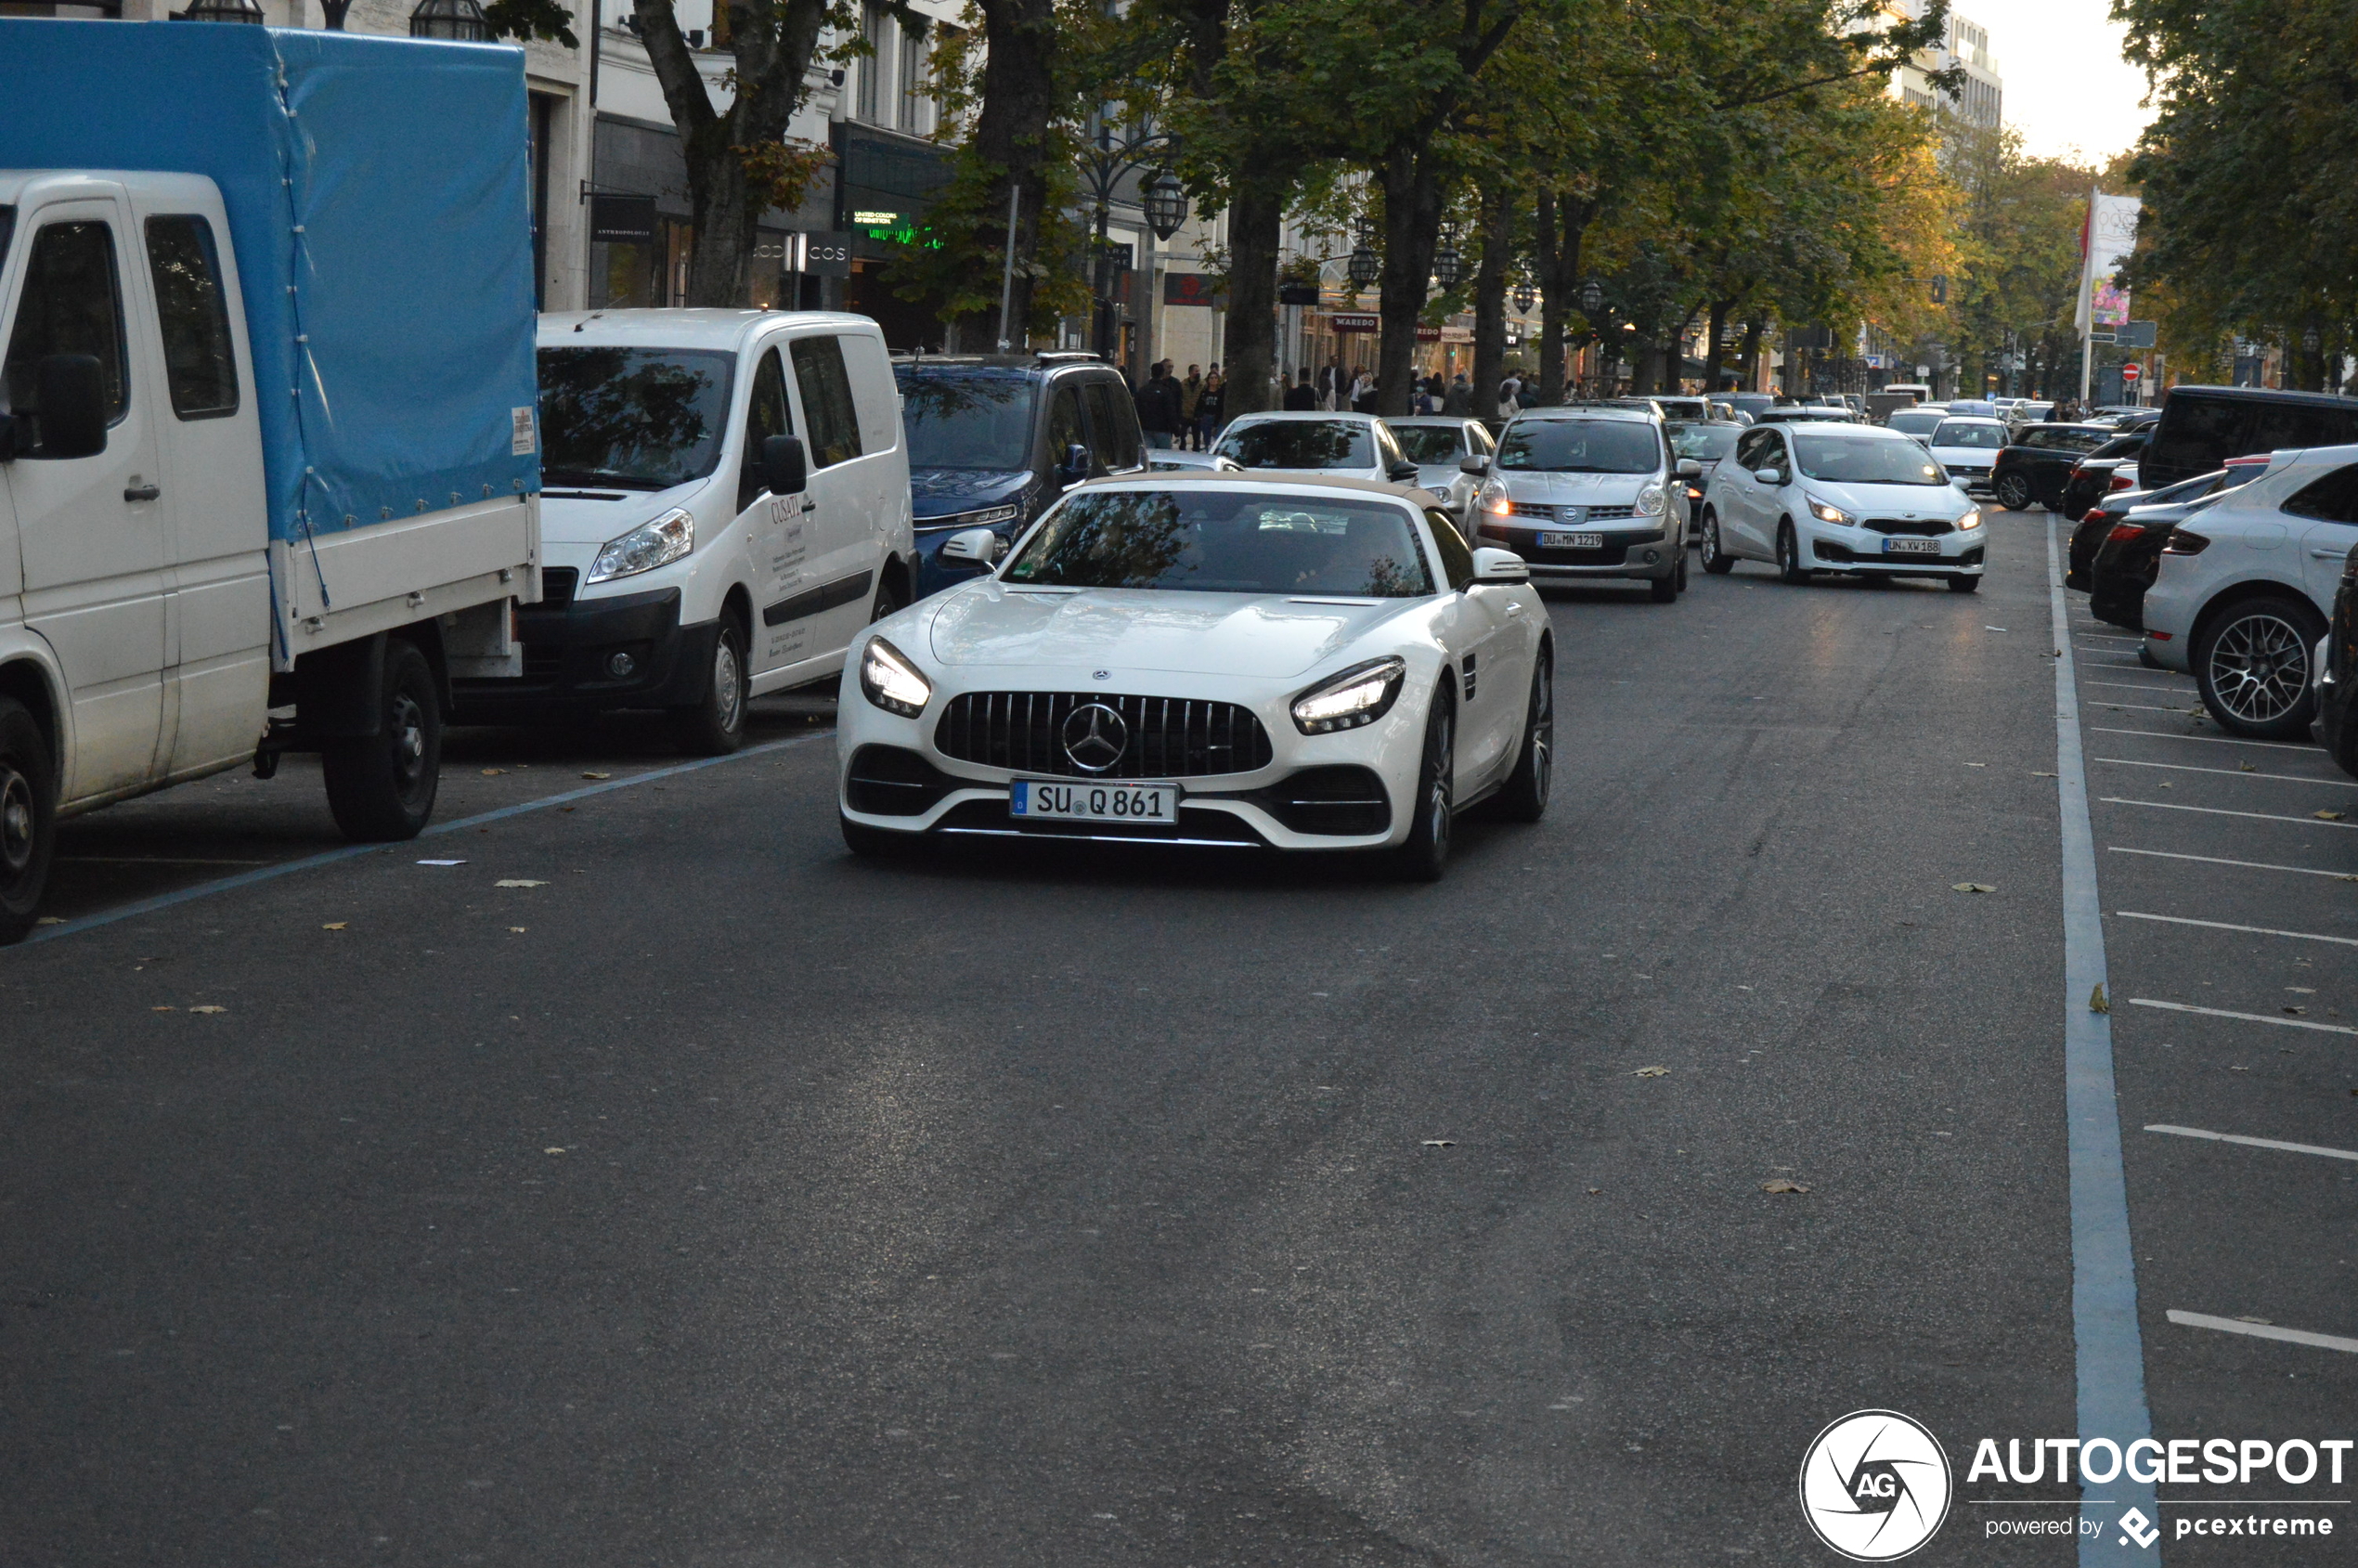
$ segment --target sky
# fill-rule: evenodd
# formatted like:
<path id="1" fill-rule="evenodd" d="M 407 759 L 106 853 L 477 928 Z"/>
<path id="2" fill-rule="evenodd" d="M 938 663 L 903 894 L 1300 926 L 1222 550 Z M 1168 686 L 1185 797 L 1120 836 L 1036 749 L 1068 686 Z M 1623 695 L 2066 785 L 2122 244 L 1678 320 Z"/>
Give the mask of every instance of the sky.
<path id="1" fill-rule="evenodd" d="M 2144 72 L 2120 58 L 2121 27 L 2108 19 L 2109 0 L 1952 0 L 1952 11 L 1986 25 L 2003 85 L 2003 119 L 2023 133 L 2027 150 L 2034 156 L 2060 156 L 2077 148 L 2089 163 L 2099 164 L 2130 147 L 2151 116 L 2139 103 L 2144 92 Z"/>

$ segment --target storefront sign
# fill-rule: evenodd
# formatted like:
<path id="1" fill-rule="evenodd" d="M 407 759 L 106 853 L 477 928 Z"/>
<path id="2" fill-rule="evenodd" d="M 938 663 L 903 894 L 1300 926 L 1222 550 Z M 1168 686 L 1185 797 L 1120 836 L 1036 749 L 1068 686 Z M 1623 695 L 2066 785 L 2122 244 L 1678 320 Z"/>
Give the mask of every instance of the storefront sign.
<path id="1" fill-rule="evenodd" d="M 1380 317 L 1372 313 L 1336 313 L 1329 317 L 1328 325 L 1335 333 L 1373 333 L 1380 330 Z"/>
<path id="2" fill-rule="evenodd" d="M 590 238 L 594 242 L 652 244 L 656 239 L 658 223 L 655 198 L 650 195 L 594 194 L 590 197 Z"/>
<path id="3" fill-rule="evenodd" d="M 831 277 L 849 277 L 850 273 L 851 235 L 840 232 L 810 232 L 793 237 L 801 251 L 799 270 L 807 275 Z"/>
<path id="4" fill-rule="evenodd" d="M 1170 272 L 1163 276 L 1163 303 L 1167 305 L 1224 306 L 1224 293 L 1218 286 L 1218 279 L 1210 274 Z"/>

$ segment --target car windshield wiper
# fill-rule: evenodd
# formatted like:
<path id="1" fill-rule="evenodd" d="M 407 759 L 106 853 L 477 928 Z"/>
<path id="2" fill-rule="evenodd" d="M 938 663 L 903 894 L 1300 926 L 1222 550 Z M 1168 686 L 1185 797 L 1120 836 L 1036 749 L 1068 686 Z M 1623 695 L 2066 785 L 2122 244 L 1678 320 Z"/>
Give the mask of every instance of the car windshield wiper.
<path id="1" fill-rule="evenodd" d="M 609 470 L 543 469 L 543 484 L 574 485 L 600 485 L 647 491 L 657 491 L 669 488 L 681 481 L 667 479 L 657 479 Z"/>

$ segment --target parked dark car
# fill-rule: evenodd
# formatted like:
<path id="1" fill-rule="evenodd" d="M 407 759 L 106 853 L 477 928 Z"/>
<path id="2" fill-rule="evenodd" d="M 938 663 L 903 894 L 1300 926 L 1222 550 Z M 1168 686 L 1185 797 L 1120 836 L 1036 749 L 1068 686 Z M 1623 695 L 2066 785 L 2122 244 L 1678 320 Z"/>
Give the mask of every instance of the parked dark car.
<path id="1" fill-rule="evenodd" d="M 2322 739 L 2329 755 L 2345 771 L 2358 776 L 2358 548 L 2352 549 L 2342 565 L 2323 658 L 2318 664 L 2317 708 Z"/>
<path id="2" fill-rule="evenodd" d="M 939 591 L 989 569 L 983 563 L 943 562 L 939 548 L 952 534 L 987 525 L 1009 544 L 1069 486 L 1086 478 L 1144 471 L 1146 456 L 1134 402 L 1121 374 L 1093 355 L 898 358 L 894 363 L 909 449 L 915 541 L 920 557 L 917 597 Z"/>
<path id="3" fill-rule="evenodd" d="M 1997 502 L 2009 511 L 2022 511 L 2034 504 L 2053 508 L 2061 501 L 2065 486 L 2079 460 L 2115 435 L 2115 432 L 2092 424 L 2029 424 L 2013 428 L 2010 444 L 2000 451 L 1993 465 L 1991 486 Z"/>
<path id="4" fill-rule="evenodd" d="M 2225 469 L 2154 491 L 2119 494 L 2089 512 L 2080 531 L 2100 519 L 2102 523 L 2085 575 L 2091 612 L 2096 618 L 2130 630 L 2143 631 L 2142 607 L 2144 594 L 2157 575 L 2161 554 L 2177 525 L 2218 497 L 2257 476 L 2267 467 L 2264 456 L 2233 460 Z M 2079 549 L 2079 532 L 2075 531 L 2074 549 Z"/>
<path id="5" fill-rule="evenodd" d="M 2146 484 L 2166 485 L 2221 468 L 2227 459 L 2287 448 L 2302 448 L 2358 443 L 2358 401 L 2315 393 L 2289 392 L 2264 388 L 2180 385 L 2168 390 L 2141 470 Z"/>
<path id="6" fill-rule="evenodd" d="M 2115 491 L 2142 487 L 2134 477 L 2118 473 L 2124 464 L 2136 465 L 2146 445 L 2147 434 L 2143 430 L 2116 435 L 2086 453 L 2071 469 L 2055 509 L 2067 519 L 2078 522 L 2092 506 Z"/>

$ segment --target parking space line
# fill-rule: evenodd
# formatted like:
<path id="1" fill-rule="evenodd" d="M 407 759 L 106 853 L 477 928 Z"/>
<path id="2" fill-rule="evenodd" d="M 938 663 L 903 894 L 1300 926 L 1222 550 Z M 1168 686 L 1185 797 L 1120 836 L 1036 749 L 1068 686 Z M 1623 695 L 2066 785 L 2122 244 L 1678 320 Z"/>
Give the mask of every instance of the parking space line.
<path id="1" fill-rule="evenodd" d="M 75 935 L 125 919 L 299 872 L 371 854 L 399 851 L 400 843 L 353 844 L 143 900 L 51 927 L 38 928 L 19 944 L 19 949 Z M 833 739 L 829 729 L 751 746 L 725 756 L 699 758 L 564 792 L 425 828 L 417 837 L 430 838 L 652 782 L 810 744 L 819 739 Z"/>
<path id="2" fill-rule="evenodd" d="M 2119 910 L 2114 913 L 2118 917 L 2252 934 L 2264 934 L 2301 940 L 2320 940 L 2341 945 L 2358 946 L 2358 939 L 2247 926 Z"/>
<path id="3" fill-rule="evenodd" d="M 2229 859 L 2115 846 L 2107 847 L 2108 852 L 2124 853 L 2219 864 L 2252 869 L 2264 869 L 2283 872 L 2330 876 L 2348 881 L 2358 881 L 2358 874 L 2311 868 L 2291 867 L 2266 862 L 2250 862 Z"/>
<path id="4" fill-rule="evenodd" d="M 2199 708 L 2180 708 L 2144 705 L 2133 705 L 2118 703 L 2103 698 L 2092 698 L 2092 703 L 2109 711 L 2148 711 L 2172 713 L 2189 716 L 2198 715 L 2203 711 Z"/>
<path id="5" fill-rule="evenodd" d="M 2131 998 L 2131 1004 L 2193 1015 L 2222 1017 L 2318 1031 L 2358 1035 L 2358 1028 L 2321 1023 L 2304 1019 L 2205 1007 L 2154 999 Z"/>
<path id="6" fill-rule="evenodd" d="M 2135 691 L 2165 694 L 2181 689 L 2149 683 L 2128 683 L 2088 680 L 2081 683 L 2086 686 Z M 2194 687 L 2183 689 L 2183 693 L 2191 696 L 2197 694 Z"/>
<path id="7" fill-rule="evenodd" d="M 2109 1016 L 2091 1011 L 2084 1001 L 2107 978 L 2104 927 L 2095 866 L 2075 663 L 2056 529 L 2052 515 L 2045 524 L 2051 628 L 2054 637 L 2057 795 L 2064 947 L 2063 1036 L 2072 1273 L 2076 1429 L 2083 1440 L 2104 1437 L 2123 1445 L 2151 1435 Z M 2079 1560 L 2082 1565 L 2139 1561 L 2139 1555 L 2114 1551 L 2110 1511 L 2082 1497 L 2079 1518 L 2096 1532 L 2080 1539 Z M 2151 1516 L 2157 1511 L 2155 1486 L 2124 1476 L 2117 1496 Z"/>
<path id="8" fill-rule="evenodd" d="M 2181 1326 L 2205 1328 L 2318 1348 L 2358 1354 L 2358 1339 L 2286 1328 L 2277 1326 L 2170 1309 L 2166 1314 L 2169 1321 Z"/>
<path id="9" fill-rule="evenodd" d="M 2319 755 L 2319 748 L 2313 745 L 2264 742 L 2235 737 L 2181 734 L 2091 726 L 2092 732 L 2196 742 L 2202 744 L 2216 744 L 2298 750 L 2313 755 Z"/>
<path id="10" fill-rule="evenodd" d="M 2287 823 L 2300 825 L 2342 828 L 2358 828 L 2358 823 L 2326 821 L 2313 817 L 2294 817 L 2273 813 L 2263 813 L 2183 805 L 2122 797 L 2099 797 L 2105 803 L 2135 805 L 2157 809 Z"/>
<path id="11" fill-rule="evenodd" d="M 2295 775 L 2279 775 L 2250 771 L 2220 769 L 2120 758 L 2098 758 L 2096 761 L 2110 765 L 2133 766 L 2211 774 L 2234 778 L 2280 782 L 2293 782 L 2334 787 L 2358 788 L 2358 781 L 2346 778 L 2339 780 Z"/>
<path id="12" fill-rule="evenodd" d="M 2148 1124 L 2144 1131 L 2243 1146 L 2358 1161 L 2358 1151 L 2347 1150 L 2167 1124 Z"/>

